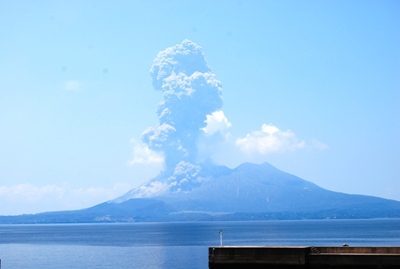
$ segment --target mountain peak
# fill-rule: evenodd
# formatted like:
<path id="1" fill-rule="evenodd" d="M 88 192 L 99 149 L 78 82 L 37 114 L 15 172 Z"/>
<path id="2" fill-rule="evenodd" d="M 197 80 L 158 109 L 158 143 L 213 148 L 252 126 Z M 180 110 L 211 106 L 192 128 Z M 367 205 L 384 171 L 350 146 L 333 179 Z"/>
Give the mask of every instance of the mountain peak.
<path id="1" fill-rule="evenodd" d="M 171 171 L 165 171 L 150 181 L 128 192 L 124 195 L 114 200 L 100 204 L 90 208 L 74 211 L 53 212 L 30 215 L 7 217 L 0 217 L 0 223 L 48 223 L 71 222 L 111 222 L 146 221 L 219 220 L 243 220 L 323 218 L 365 218 L 400 217 L 400 202 L 391 200 L 368 196 L 339 193 L 324 189 L 312 183 L 290 174 L 284 172 L 267 163 L 258 164 L 244 163 L 233 169 L 223 166 L 208 164 L 195 165 L 187 162 L 181 162 Z"/>
<path id="2" fill-rule="evenodd" d="M 351 195 L 333 192 L 322 188 L 312 183 L 290 174 L 284 172 L 267 163 L 258 164 L 250 163 L 244 163 L 233 169 L 223 166 L 208 164 L 195 165 L 190 163 L 180 162 L 172 173 L 164 173 L 144 184 L 130 191 L 112 202 L 122 202 L 130 199 L 141 198 L 150 198 L 162 201 L 170 205 L 179 212 L 188 211 L 221 212 L 307 212 L 327 210 L 350 209 L 355 205 L 362 207 L 367 203 L 382 207 L 383 199 L 372 197 Z M 400 213 L 400 202 L 393 201 L 398 207 Z"/>

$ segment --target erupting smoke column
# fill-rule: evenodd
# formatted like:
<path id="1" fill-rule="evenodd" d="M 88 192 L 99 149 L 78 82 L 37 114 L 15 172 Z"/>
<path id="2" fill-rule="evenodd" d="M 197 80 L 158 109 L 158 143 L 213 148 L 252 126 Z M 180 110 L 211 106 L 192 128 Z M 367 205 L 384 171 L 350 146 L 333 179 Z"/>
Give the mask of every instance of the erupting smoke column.
<path id="1" fill-rule="evenodd" d="M 154 60 L 150 72 L 152 77 L 155 90 L 162 90 L 164 101 L 160 103 L 157 112 L 159 120 L 159 124 L 154 128 L 147 129 L 142 135 L 142 139 L 152 150 L 164 152 L 167 170 L 172 169 L 181 161 L 195 163 L 197 154 L 196 140 L 203 131 L 200 129 L 205 127 L 206 116 L 221 108 L 222 104 L 221 92 L 222 90 L 220 81 L 217 80 L 211 71 L 199 46 L 189 40 L 185 40 L 180 44 L 166 49 L 160 52 Z"/>

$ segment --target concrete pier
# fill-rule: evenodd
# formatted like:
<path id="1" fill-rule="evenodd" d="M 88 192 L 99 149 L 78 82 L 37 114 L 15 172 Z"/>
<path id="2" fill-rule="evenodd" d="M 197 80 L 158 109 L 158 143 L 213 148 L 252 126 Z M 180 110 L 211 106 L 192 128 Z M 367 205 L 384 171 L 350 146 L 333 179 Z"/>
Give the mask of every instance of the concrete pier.
<path id="1" fill-rule="evenodd" d="M 342 269 L 353 268 L 376 269 L 396 269 L 400 268 L 400 247 L 310 247 L 296 247 L 292 246 L 272 247 L 252 247 L 226 246 L 222 247 L 209 247 L 209 269 L 223 269 L 227 268 L 232 269 L 240 268 L 253 269 L 263 268 L 276 269 L 293 269 L 297 268 L 312 269 L 329 269 L 333 268 Z"/>

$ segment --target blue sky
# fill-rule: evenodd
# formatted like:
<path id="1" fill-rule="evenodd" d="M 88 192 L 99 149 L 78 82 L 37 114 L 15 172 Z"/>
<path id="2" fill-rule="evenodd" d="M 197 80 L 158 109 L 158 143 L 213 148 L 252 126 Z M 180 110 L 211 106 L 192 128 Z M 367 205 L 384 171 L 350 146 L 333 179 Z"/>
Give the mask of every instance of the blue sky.
<path id="1" fill-rule="evenodd" d="M 218 128 L 222 128 L 226 138 L 210 155 L 215 162 L 233 167 L 245 161 L 260 163 L 266 161 L 279 168 L 331 190 L 348 193 L 371 195 L 400 200 L 400 69 L 400 3 L 396 1 L 97 1 L 21 1 L 1 0 L 0 8 L 0 214 L 16 214 L 81 208 L 112 199 L 141 184 L 157 174 L 163 166 L 140 141 L 143 131 L 158 123 L 156 107 L 162 99 L 162 93 L 154 90 L 149 72 L 157 53 L 188 39 L 201 46 L 210 67 L 222 85 L 223 106 Z"/>

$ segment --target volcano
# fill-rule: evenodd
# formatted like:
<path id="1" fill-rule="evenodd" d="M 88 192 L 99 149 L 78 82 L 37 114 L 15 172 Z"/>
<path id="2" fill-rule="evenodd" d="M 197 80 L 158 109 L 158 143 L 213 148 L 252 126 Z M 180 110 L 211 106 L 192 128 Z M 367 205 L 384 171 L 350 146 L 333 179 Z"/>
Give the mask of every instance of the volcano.
<path id="1" fill-rule="evenodd" d="M 0 217 L 0 223 L 52 223 L 109 222 L 160 221 L 239 220 L 298 219 L 319 219 L 334 218 L 343 219 L 366 218 L 400 218 L 400 202 L 376 197 L 341 193 L 327 190 L 296 176 L 282 171 L 267 163 L 259 164 L 245 163 L 233 169 L 227 167 L 208 164 L 198 165 L 182 162 L 172 171 L 165 171 L 158 176 L 144 184 L 129 191 L 124 195 L 113 200 L 86 209 L 70 211 L 51 212 L 29 215 Z"/>
<path id="2" fill-rule="evenodd" d="M 205 58 L 202 48 L 190 40 L 184 40 L 183 42 L 159 52 L 153 62 L 150 72 L 154 89 L 162 92 L 163 98 L 156 110 L 159 122 L 156 126 L 147 128 L 142 134 L 142 144 L 130 163 L 151 163 L 161 158 L 166 170 L 146 183 L 113 200 L 82 210 L 43 213 L 31 215 L 0 217 L 0 223 L 46 223 L 69 222 L 127 222 L 136 221 L 235 220 L 295 219 L 350 218 L 375 218 L 400 217 L 400 202 L 371 196 L 345 194 L 327 190 L 296 176 L 284 172 L 267 163 L 260 164 L 244 163 L 233 169 L 210 163 L 204 160 L 212 160 L 214 148 L 218 148 L 218 141 L 227 141 L 228 134 L 227 129 L 232 125 L 222 111 L 222 84 L 212 71 Z M 244 138 L 236 139 L 230 147 L 241 154 L 251 151 L 263 154 L 302 148 L 304 144 L 290 131 L 282 132 L 276 126 L 263 124 L 260 132 L 253 132 Z"/>

